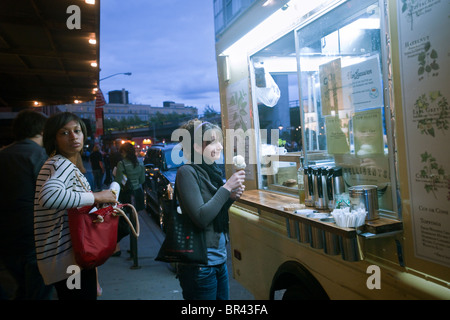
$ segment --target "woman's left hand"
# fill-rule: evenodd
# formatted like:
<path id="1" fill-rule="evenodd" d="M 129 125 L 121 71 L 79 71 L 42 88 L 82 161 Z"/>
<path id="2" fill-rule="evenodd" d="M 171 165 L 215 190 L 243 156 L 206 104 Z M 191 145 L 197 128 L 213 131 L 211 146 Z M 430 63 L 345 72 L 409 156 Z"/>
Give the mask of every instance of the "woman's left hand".
<path id="1" fill-rule="evenodd" d="M 242 186 L 231 191 L 230 198 L 233 200 L 238 200 L 242 195 L 244 191 L 245 187 L 245 185 L 242 185 Z"/>

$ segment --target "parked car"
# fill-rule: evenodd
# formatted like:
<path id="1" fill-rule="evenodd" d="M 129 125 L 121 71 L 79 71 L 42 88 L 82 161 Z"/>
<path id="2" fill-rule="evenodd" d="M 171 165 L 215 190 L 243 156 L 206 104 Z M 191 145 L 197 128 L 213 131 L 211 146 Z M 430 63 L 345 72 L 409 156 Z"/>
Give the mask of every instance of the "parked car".
<path id="1" fill-rule="evenodd" d="M 143 161 L 146 171 L 146 179 L 144 185 L 145 198 L 147 211 L 156 219 L 162 229 L 164 230 L 164 201 L 168 201 L 168 186 L 171 185 L 172 189 L 174 188 L 177 169 L 186 161 L 182 156 L 181 144 L 171 143 L 173 144 L 156 144 L 150 147 L 147 151 Z"/>
<path id="2" fill-rule="evenodd" d="M 183 165 L 186 161 L 183 157 L 182 149 L 180 143 L 172 143 L 168 144 L 155 144 L 148 149 L 143 160 L 146 172 L 146 179 L 144 185 L 145 198 L 147 211 L 152 215 L 159 224 L 164 232 L 164 209 L 168 203 L 168 186 L 170 185 L 173 191 L 175 188 L 175 181 L 177 169 Z M 224 176 L 225 176 L 225 170 L 223 152 L 219 161 L 217 162 Z"/>

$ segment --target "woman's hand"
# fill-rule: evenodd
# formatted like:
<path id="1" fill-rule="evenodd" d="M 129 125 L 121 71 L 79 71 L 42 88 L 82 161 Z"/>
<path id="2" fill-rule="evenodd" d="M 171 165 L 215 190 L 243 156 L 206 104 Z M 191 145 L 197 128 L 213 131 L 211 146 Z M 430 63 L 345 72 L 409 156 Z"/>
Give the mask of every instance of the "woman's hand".
<path id="1" fill-rule="evenodd" d="M 243 170 L 242 170 L 235 172 L 226 182 L 224 185 L 224 186 L 228 191 L 232 192 L 232 190 L 237 189 L 242 187 L 245 180 L 245 171 Z"/>
<path id="2" fill-rule="evenodd" d="M 112 190 L 104 190 L 102 191 L 93 193 L 95 201 L 93 201 L 97 204 L 110 203 L 118 203 L 117 199 L 116 201 L 116 196 L 113 192 Z"/>
<path id="3" fill-rule="evenodd" d="M 243 186 L 236 189 L 232 190 L 230 195 L 230 199 L 235 200 L 233 201 L 240 199 L 245 189 L 245 185 L 243 185 Z"/>

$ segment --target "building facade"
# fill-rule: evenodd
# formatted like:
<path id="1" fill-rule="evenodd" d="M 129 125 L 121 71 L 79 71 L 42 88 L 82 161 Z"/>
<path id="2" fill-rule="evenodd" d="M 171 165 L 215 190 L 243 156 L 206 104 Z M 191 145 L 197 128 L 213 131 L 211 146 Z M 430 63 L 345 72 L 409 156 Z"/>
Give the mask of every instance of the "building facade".
<path id="1" fill-rule="evenodd" d="M 109 103 L 103 106 L 105 120 L 120 120 L 129 118 L 137 115 L 142 121 L 150 121 L 151 117 L 156 115 L 157 113 L 164 114 L 186 114 L 194 117 L 198 117 L 198 109 L 194 107 L 188 107 L 181 103 L 177 103 L 170 101 L 166 101 L 163 103 L 164 107 L 159 107 L 142 104 L 134 104 L 128 103 L 128 94 L 125 94 L 127 98 L 122 101 Z M 68 111 L 77 114 L 80 118 L 93 121 L 95 121 L 95 100 L 94 100 L 76 104 L 67 104 L 58 106 L 61 111 Z M 111 100 L 111 94 L 110 96 L 110 102 Z"/>

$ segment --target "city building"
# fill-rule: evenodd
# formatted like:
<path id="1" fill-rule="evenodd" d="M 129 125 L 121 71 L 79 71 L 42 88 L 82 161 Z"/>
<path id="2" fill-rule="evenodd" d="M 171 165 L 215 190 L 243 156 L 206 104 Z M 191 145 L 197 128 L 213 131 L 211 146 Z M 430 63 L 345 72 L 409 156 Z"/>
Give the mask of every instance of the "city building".
<path id="1" fill-rule="evenodd" d="M 159 107 L 143 104 L 135 104 L 129 103 L 127 90 L 123 89 L 108 92 L 109 99 L 109 103 L 103 106 L 104 116 L 105 120 L 109 119 L 110 120 L 115 119 L 119 121 L 125 119 L 132 117 L 136 115 L 143 121 L 150 121 L 151 117 L 156 115 L 157 113 L 164 114 L 186 114 L 194 117 L 198 117 L 198 110 L 196 107 L 186 106 L 182 103 L 177 103 L 170 101 L 163 102 L 163 107 Z M 83 119 L 95 121 L 95 100 L 83 102 L 84 103 L 62 105 L 58 106 L 60 110 L 72 112 L 76 114 Z"/>

